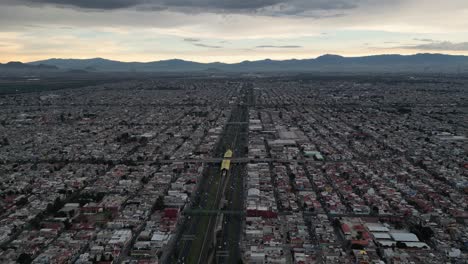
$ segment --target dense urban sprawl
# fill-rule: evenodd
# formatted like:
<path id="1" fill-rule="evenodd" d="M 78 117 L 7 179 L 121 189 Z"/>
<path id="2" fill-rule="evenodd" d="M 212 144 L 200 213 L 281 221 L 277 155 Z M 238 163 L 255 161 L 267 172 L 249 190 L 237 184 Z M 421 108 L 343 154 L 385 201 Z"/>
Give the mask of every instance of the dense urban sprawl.
<path id="1" fill-rule="evenodd" d="M 468 256 L 468 81 L 460 78 L 392 76 L 388 78 L 357 77 L 339 78 L 283 77 L 215 78 L 209 79 L 173 78 L 121 82 L 81 88 L 0 96 L 0 263 L 100 263 L 286 263 L 465 263 Z M 230 171 L 223 175 L 220 168 L 224 152 L 233 148 Z"/>

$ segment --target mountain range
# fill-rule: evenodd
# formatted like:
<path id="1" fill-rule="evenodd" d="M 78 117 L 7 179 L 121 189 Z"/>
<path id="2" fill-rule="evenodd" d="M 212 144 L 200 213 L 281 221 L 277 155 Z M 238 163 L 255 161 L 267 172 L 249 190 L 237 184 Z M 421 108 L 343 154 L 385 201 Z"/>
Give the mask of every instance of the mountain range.
<path id="1" fill-rule="evenodd" d="M 314 59 L 267 60 L 247 61 L 231 64 L 218 62 L 208 63 L 202 63 L 177 59 L 151 62 L 123 62 L 99 58 L 87 59 L 51 59 L 32 62 L 25 64 L 14 62 L 0 65 L 0 69 L 21 68 L 38 69 L 50 71 L 59 71 L 82 70 L 90 72 L 195 72 L 199 71 L 214 72 L 396 72 L 413 72 L 468 73 L 468 56 L 437 54 L 425 54 L 410 55 L 378 55 L 358 57 L 346 57 L 327 54 Z"/>
<path id="2" fill-rule="evenodd" d="M 9 62 L 5 64 L 1 64 L 0 62 L 0 69 L 5 70 L 24 69 L 51 70 L 58 70 L 60 69 L 56 66 L 39 63 L 26 64 L 21 62 Z"/>

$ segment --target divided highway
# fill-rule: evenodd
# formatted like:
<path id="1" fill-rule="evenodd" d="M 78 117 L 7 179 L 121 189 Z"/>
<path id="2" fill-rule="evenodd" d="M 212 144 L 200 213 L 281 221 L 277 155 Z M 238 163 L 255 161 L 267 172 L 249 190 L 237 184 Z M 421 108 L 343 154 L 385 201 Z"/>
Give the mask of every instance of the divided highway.
<path id="1" fill-rule="evenodd" d="M 175 246 L 168 259 L 168 263 L 186 263 L 190 264 L 197 263 L 237 263 L 240 258 L 239 243 L 241 228 L 242 216 L 237 216 L 218 214 L 187 215 L 180 228 L 179 237 Z M 243 210 L 243 180 L 245 169 L 245 164 L 234 164 L 226 175 L 222 176 L 220 164 L 208 164 L 192 203 L 191 210 Z M 226 150 L 232 149 L 234 158 L 243 157 L 246 153 L 248 142 L 248 127 L 249 113 L 247 105 L 253 93 L 252 87 L 245 84 L 240 91 L 238 104 L 234 106 L 230 119 L 225 128 L 215 152 L 216 157 L 222 157 Z"/>

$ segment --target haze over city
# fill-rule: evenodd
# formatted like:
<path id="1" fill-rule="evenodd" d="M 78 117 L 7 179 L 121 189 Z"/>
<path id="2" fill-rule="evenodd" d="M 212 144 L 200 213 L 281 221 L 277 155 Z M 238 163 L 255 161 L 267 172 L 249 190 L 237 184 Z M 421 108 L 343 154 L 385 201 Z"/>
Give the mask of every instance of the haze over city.
<path id="1" fill-rule="evenodd" d="M 347 56 L 386 54 L 442 53 L 468 55 L 468 2 L 464 0 L 439 1 L 435 0 L 267 0 L 246 1 L 214 0 L 191 1 L 187 0 L 174 1 L 158 0 L 103 0 L 99 1 L 81 0 L 5 0 L 0 2 L 0 62 L 19 61 L 28 62 L 53 58 L 92 58 L 96 57 L 124 61 L 155 61 L 175 58 L 200 62 L 212 62 L 216 61 L 232 63 L 247 60 L 274 59 L 278 60 L 312 58 L 325 54 L 336 54 Z"/>

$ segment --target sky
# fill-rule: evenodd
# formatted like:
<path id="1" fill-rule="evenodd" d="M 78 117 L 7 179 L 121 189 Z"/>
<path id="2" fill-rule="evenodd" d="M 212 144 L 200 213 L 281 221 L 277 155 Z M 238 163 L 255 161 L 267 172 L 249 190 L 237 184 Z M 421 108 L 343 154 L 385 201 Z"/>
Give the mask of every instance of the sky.
<path id="1" fill-rule="evenodd" d="M 176 58 L 201 62 L 223 62 L 232 63 L 248 60 L 273 59 L 278 60 L 312 58 L 325 54 L 337 54 L 345 56 L 358 56 L 380 54 L 442 53 L 468 55 L 468 0 L 239 0 L 0 0 L 0 62 L 17 61 L 29 62 L 51 58 L 103 58 L 124 61 L 139 61 L 143 62 L 172 59 Z"/>

